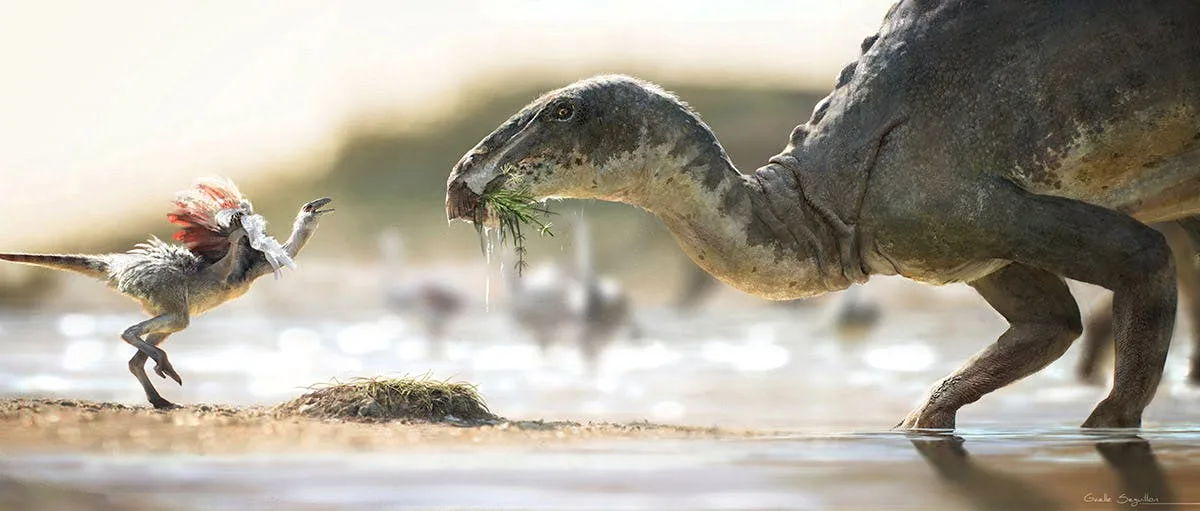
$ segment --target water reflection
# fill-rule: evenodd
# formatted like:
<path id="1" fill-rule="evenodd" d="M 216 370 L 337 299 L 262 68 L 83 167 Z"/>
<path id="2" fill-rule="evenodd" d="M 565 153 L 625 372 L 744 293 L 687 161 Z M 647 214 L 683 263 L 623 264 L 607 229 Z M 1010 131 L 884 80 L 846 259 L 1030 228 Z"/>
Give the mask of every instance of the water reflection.
<path id="1" fill-rule="evenodd" d="M 964 446 L 964 438 L 950 434 L 919 434 L 912 435 L 911 442 L 918 452 L 932 467 L 939 477 L 966 499 L 974 508 L 988 510 L 1010 510 L 1014 509 L 1037 510 L 1062 509 L 1061 505 L 1042 492 L 1031 482 L 978 464 L 970 457 Z"/>
<path id="2" fill-rule="evenodd" d="M 977 463 L 964 447 L 965 441 L 962 437 L 948 433 L 910 433 L 910 441 L 920 455 L 934 470 L 941 480 L 962 497 L 975 509 L 992 510 L 1026 509 L 1037 510 L 1098 507 L 1133 508 L 1146 504 L 1153 504 L 1155 509 L 1177 509 L 1176 502 L 1165 473 L 1147 440 L 1132 434 L 1097 434 L 1100 438 L 1093 444 L 1107 466 L 1114 474 L 1117 487 L 1084 488 L 1077 500 L 1066 501 L 1053 497 L 1053 487 L 1058 481 L 1039 479 L 1032 476 L 1020 477 Z"/>
<path id="3" fill-rule="evenodd" d="M 1154 509 L 1176 509 L 1175 500 L 1164 471 L 1158 461 L 1149 442 L 1135 435 L 1129 435 L 1102 440 L 1096 443 L 1096 448 L 1104 460 L 1116 474 L 1120 486 L 1117 495 L 1113 497 L 1113 503 L 1120 506 L 1133 504 L 1133 499 L 1140 503 L 1154 504 Z"/>

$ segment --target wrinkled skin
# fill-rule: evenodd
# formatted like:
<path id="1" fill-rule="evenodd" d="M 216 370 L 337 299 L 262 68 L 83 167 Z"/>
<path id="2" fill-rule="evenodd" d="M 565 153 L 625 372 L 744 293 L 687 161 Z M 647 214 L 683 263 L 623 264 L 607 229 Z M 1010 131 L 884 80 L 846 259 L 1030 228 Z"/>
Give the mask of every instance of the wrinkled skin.
<path id="1" fill-rule="evenodd" d="M 832 93 L 817 106 L 810 121 L 794 129 L 783 152 L 751 174 L 737 172 L 712 133 L 687 106 L 655 86 L 628 77 L 610 76 L 583 80 L 538 98 L 472 149 L 453 169 L 446 188 L 449 218 L 475 219 L 480 195 L 498 187 L 523 189 L 537 197 L 593 198 L 634 204 L 660 217 L 692 260 L 717 278 L 746 292 L 773 299 L 798 298 L 846 288 L 875 274 L 896 274 L 935 284 L 965 282 L 975 288 L 1011 325 L 1001 338 L 935 386 L 899 428 L 953 428 L 958 408 L 1041 368 L 1060 356 L 1081 331 L 1079 312 L 1063 278 L 1098 284 L 1113 291 L 1117 359 L 1113 388 L 1085 422 L 1084 427 L 1136 427 L 1157 386 L 1169 344 L 1175 309 L 1174 266 L 1162 236 L 1142 222 L 1181 222 L 1200 213 L 1200 36 L 1200 4 L 1183 0 L 1155 2 L 983 2 L 903 1 L 889 12 L 879 33 L 862 41 L 863 56 L 843 70 Z"/>

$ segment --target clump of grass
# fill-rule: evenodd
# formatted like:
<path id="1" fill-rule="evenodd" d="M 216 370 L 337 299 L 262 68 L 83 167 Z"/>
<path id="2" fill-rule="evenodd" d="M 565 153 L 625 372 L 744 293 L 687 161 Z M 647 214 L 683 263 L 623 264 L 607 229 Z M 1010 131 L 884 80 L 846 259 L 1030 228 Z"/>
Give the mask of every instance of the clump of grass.
<path id="1" fill-rule="evenodd" d="M 466 421 L 473 422 L 492 420 L 498 418 L 491 413 L 474 385 L 463 382 L 442 381 L 423 376 L 394 378 L 355 378 L 347 382 L 334 381 L 309 387 L 312 391 L 278 406 L 274 410 L 277 415 L 303 415 L 308 417 L 372 420 Z"/>
<path id="2" fill-rule="evenodd" d="M 474 224 L 480 236 L 482 247 L 486 252 L 486 236 L 485 229 L 490 225 L 495 225 L 501 246 L 511 241 L 517 257 L 516 268 L 520 276 L 527 265 L 525 258 L 527 251 L 525 247 L 526 238 L 522 226 L 533 226 L 540 236 L 553 236 L 552 225 L 538 218 L 553 214 L 525 188 L 520 186 L 517 178 L 511 177 L 505 181 L 510 187 L 497 186 L 493 189 L 484 191 L 480 198 L 480 205 L 475 212 Z M 504 172 L 506 176 L 514 176 L 511 169 Z"/>

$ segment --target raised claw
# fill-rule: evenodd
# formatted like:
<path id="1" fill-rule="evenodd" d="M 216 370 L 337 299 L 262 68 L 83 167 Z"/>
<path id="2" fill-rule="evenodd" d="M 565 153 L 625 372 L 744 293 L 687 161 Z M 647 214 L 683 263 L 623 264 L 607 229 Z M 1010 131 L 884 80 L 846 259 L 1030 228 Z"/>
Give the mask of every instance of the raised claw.
<path id="1" fill-rule="evenodd" d="M 155 365 L 154 370 L 156 374 L 163 378 L 170 378 L 177 382 L 177 384 L 182 385 L 182 380 L 167 358 L 165 352 L 159 357 L 155 358 Z"/>

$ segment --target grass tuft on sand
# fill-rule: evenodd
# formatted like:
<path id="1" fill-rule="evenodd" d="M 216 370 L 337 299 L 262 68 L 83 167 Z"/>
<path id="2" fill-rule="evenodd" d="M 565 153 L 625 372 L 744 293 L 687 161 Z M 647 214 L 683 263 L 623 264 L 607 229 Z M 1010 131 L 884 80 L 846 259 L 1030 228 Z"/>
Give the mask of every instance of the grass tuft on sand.
<path id="1" fill-rule="evenodd" d="M 496 420 L 474 385 L 468 383 L 436 380 L 424 376 L 393 378 L 355 378 L 347 382 L 336 382 L 311 386 L 312 391 L 275 407 L 275 415 L 301 415 L 309 417 L 379 421 L 398 420 L 465 422 L 475 423 Z"/>

